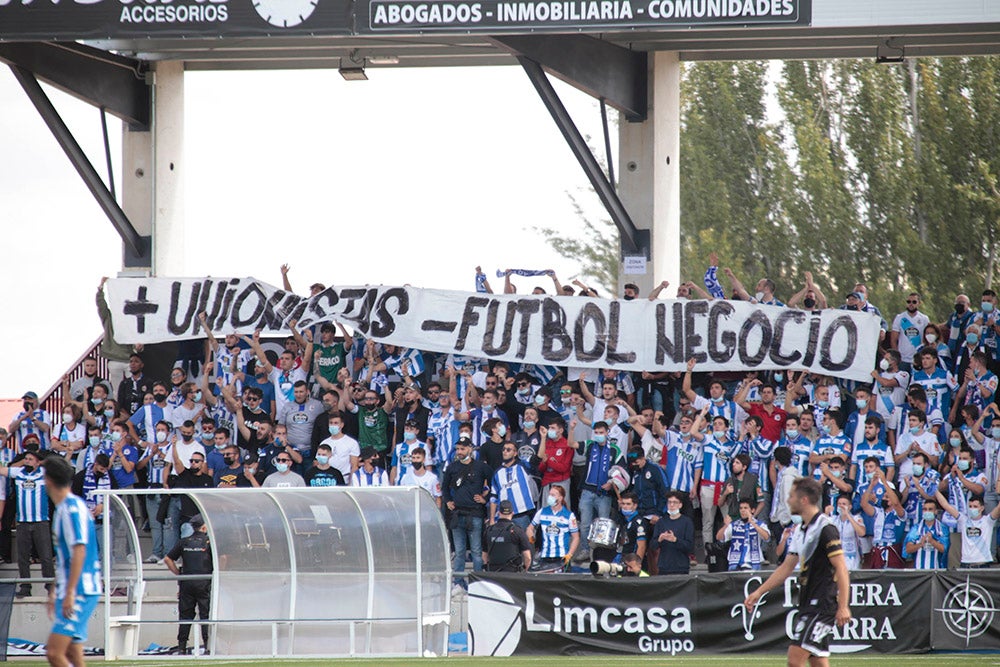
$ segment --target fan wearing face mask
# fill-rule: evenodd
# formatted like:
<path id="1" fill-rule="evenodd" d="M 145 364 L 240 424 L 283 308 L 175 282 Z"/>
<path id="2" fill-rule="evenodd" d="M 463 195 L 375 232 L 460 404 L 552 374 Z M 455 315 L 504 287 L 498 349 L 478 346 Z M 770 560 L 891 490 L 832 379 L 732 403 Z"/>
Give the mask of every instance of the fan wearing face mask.
<path id="1" fill-rule="evenodd" d="M 954 443 L 946 460 L 952 463 L 948 473 L 943 476 L 938 486 L 938 491 L 945 494 L 951 506 L 961 514 L 967 514 L 970 500 L 974 497 L 982 497 L 989 486 L 986 475 L 977 469 L 972 449 L 965 443 L 964 438 L 958 430 L 952 430 L 950 438 Z M 959 536 L 953 534 L 952 538 L 956 543 L 948 557 L 950 567 L 957 567 L 960 557 Z M 958 531 L 957 519 L 947 512 L 941 519 L 952 531 Z"/>

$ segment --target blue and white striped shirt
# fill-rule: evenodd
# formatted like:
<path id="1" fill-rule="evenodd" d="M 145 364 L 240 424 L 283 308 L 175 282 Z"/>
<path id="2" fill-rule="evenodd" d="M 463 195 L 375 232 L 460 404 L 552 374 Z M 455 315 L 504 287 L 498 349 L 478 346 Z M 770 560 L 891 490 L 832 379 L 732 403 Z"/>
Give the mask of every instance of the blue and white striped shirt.
<path id="1" fill-rule="evenodd" d="M 914 569 L 925 570 L 947 569 L 947 555 L 950 543 L 949 529 L 940 521 L 935 519 L 932 525 L 928 526 L 926 521 L 922 520 L 916 525 L 912 527 L 906 537 L 905 544 L 918 542 L 925 533 L 930 533 L 933 539 L 943 544 L 944 552 L 940 552 L 929 544 L 920 548 L 912 555 L 914 562 Z"/>
<path id="2" fill-rule="evenodd" d="M 769 474 L 769 464 L 773 455 L 774 443 L 758 435 L 754 438 L 742 441 L 740 452 L 745 453 L 750 457 L 751 461 L 748 471 L 758 476 L 759 483 L 763 492 L 767 493 L 771 491 L 772 486 Z"/>
<path id="3" fill-rule="evenodd" d="M 535 504 L 532 495 L 532 480 L 524 465 L 519 461 L 510 466 L 503 466 L 494 473 L 491 484 L 491 502 L 498 504 L 507 499 L 512 503 L 514 515 L 521 514 L 535 509 Z"/>
<path id="4" fill-rule="evenodd" d="M 852 447 L 850 440 L 845 434 L 841 433 L 835 436 L 829 435 L 821 436 L 814 445 L 813 452 L 819 455 L 830 455 L 839 456 L 845 459 L 845 461 L 850 460 L 850 455 Z M 815 479 L 819 480 L 822 475 L 820 468 L 817 465 L 813 475 Z"/>
<path id="5" fill-rule="evenodd" d="M 725 482 L 731 474 L 729 466 L 733 453 L 733 449 L 737 447 L 737 443 L 727 438 L 721 441 L 712 436 L 707 436 L 702 445 L 703 456 L 702 461 L 702 480 L 710 482 Z"/>
<path id="6" fill-rule="evenodd" d="M 786 447 L 792 451 L 792 465 L 796 467 L 802 476 L 808 476 L 810 470 L 809 457 L 813 448 L 813 442 L 800 433 L 794 438 L 788 438 L 786 434 L 779 440 L 778 447 Z"/>
<path id="7" fill-rule="evenodd" d="M 79 597 L 101 594 L 102 578 L 95 525 L 84 501 L 70 493 L 56 508 L 53 523 L 53 543 L 56 559 L 57 599 L 63 599 L 66 594 L 66 586 L 70 571 L 73 547 L 82 544 L 87 546 L 82 572 L 74 594 Z"/>
<path id="8" fill-rule="evenodd" d="M 430 413 L 428 417 L 427 431 L 429 436 L 433 436 L 435 445 L 433 455 L 438 467 L 438 472 L 443 472 L 452 458 L 457 434 L 457 428 L 452 428 L 455 421 L 455 413 L 454 408 L 450 407 L 446 411 L 436 406 Z"/>
<path id="9" fill-rule="evenodd" d="M 664 437 L 664 448 L 663 463 L 666 470 L 669 490 L 688 492 L 693 489 L 695 470 L 702 469 L 702 444 L 690 436 L 686 436 L 674 431 L 667 431 Z"/>
<path id="10" fill-rule="evenodd" d="M 144 452 L 140 460 L 147 460 L 146 466 L 148 483 L 151 488 L 162 487 L 164 480 L 164 472 L 167 462 L 172 463 L 172 458 L 171 445 L 162 442 L 157 453 L 154 457 L 152 447 L 147 448 Z"/>
<path id="11" fill-rule="evenodd" d="M 550 507 L 545 506 L 539 511 L 532 521 L 532 525 L 538 527 L 542 535 L 542 545 L 538 555 L 541 559 L 553 559 L 562 558 L 569 554 L 572 534 L 580 532 L 575 515 L 565 506 L 557 513 Z"/>
<path id="12" fill-rule="evenodd" d="M 15 483 L 17 491 L 17 502 L 16 519 L 19 523 L 40 522 L 49 520 L 49 501 L 46 491 L 46 485 L 44 477 L 44 467 L 40 467 L 30 472 L 21 467 L 9 468 L 9 476 Z"/>
<path id="13" fill-rule="evenodd" d="M 350 477 L 350 485 L 360 487 L 390 486 L 388 472 L 376 465 L 370 474 L 362 465 Z"/>

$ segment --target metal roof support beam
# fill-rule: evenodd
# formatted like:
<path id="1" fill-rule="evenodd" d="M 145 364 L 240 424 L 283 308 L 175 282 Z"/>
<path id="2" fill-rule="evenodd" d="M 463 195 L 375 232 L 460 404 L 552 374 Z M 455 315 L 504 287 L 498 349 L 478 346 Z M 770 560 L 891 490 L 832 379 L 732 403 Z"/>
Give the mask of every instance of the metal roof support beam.
<path id="1" fill-rule="evenodd" d="M 630 252 L 648 254 L 649 231 L 637 229 L 627 210 L 579 131 L 539 63 L 519 55 L 518 60 L 523 68 L 581 166 L 619 231 L 623 248 Z"/>
<path id="2" fill-rule="evenodd" d="M 10 65 L 11 70 L 75 168 L 122 239 L 127 250 L 138 257 L 147 257 L 149 252 L 149 240 L 139 235 L 106 186 L 79 144 L 32 73 L 19 66 Z"/>
<path id="3" fill-rule="evenodd" d="M 106 110 L 136 129 L 149 129 L 151 119 L 152 97 L 150 86 L 145 82 L 146 62 L 120 56 L 76 43 L 0 43 L 0 62 L 29 71 L 37 78 L 87 103 Z"/>
<path id="4" fill-rule="evenodd" d="M 598 99 L 605 100 L 608 104 L 622 112 L 630 122 L 645 121 L 647 110 L 648 55 L 644 52 L 633 51 L 593 37 L 580 35 L 520 36 L 511 35 L 489 38 L 495 43 L 517 56 L 528 58 L 539 64 L 546 72 Z"/>

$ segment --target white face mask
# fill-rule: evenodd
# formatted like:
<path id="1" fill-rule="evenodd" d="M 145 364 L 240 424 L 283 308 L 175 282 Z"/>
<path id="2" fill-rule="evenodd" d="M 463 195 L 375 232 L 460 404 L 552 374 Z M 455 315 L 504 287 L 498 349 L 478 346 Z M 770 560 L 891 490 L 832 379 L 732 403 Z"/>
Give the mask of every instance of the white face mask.
<path id="1" fill-rule="evenodd" d="M 890 365 L 888 360 L 887 359 L 883 359 L 879 362 L 879 366 L 882 371 L 886 371 L 889 369 Z"/>
<path id="2" fill-rule="evenodd" d="M 937 334 L 933 333 L 928 333 L 925 335 L 925 339 L 930 343 L 935 343 L 937 339 Z"/>
<path id="3" fill-rule="evenodd" d="M 765 295 L 763 291 L 758 291 L 755 295 L 755 300 L 759 302 L 763 300 Z"/>

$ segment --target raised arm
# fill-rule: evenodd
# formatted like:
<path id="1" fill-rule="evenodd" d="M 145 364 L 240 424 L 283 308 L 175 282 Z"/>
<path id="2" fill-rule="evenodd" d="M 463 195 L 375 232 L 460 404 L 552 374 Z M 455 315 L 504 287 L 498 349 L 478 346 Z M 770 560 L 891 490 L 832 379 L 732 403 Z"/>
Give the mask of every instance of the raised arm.
<path id="1" fill-rule="evenodd" d="M 285 263 L 280 266 L 280 270 L 282 277 L 283 289 L 288 292 L 293 292 L 293 290 L 289 280 L 288 275 L 290 267 L 289 264 Z"/>
<path id="2" fill-rule="evenodd" d="M 268 359 L 263 349 L 260 344 L 260 331 L 258 328 L 251 337 L 243 336 L 243 340 L 250 345 L 260 364 L 263 364 L 263 368 L 268 376 L 275 369 Z"/>
<path id="3" fill-rule="evenodd" d="M 198 314 L 198 319 L 207 338 L 212 352 L 217 351 L 219 346 L 218 342 L 207 322 L 207 313 L 203 311 Z"/>
<path id="4" fill-rule="evenodd" d="M 482 284 L 484 288 L 486 293 L 493 294 L 493 290 L 485 273 L 482 271 L 481 266 L 476 266 L 475 270 L 477 278 L 482 275 Z"/>
<path id="5" fill-rule="evenodd" d="M 934 495 L 942 509 L 956 519 L 960 516 L 958 509 L 949 503 L 946 497 L 938 490 Z"/>
<path id="6" fill-rule="evenodd" d="M 562 285 L 559 280 L 554 270 L 549 269 L 545 273 L 552 279 L 555 291 L 555 295 L 558 296 L 562 295 Z"/>
<path id="7" fill-rule="evenodd" d="M 665 280 L 654 287 L 650 292 L 648 296 L 648 300 L 655 301 L 660 295 L 663 291 L 669 287 L 669 281 Z"/>
<path id="8" fill-rule="evenodd" d="M 730 268 L 724 266 L 723 272 L 730 281 L 733 292 L 739 296 L 742 300 L 750 301 L 750 296 L 743 285 Z"/>
<path id="9" fill-rule="evenodd" d="M 687 368 L 682 381 L 682 393 L 693 403 L 697 397 L 697 396 L 692 387 L 692 374 L 697 362 L 693 357 L 687 361 Z"/>

